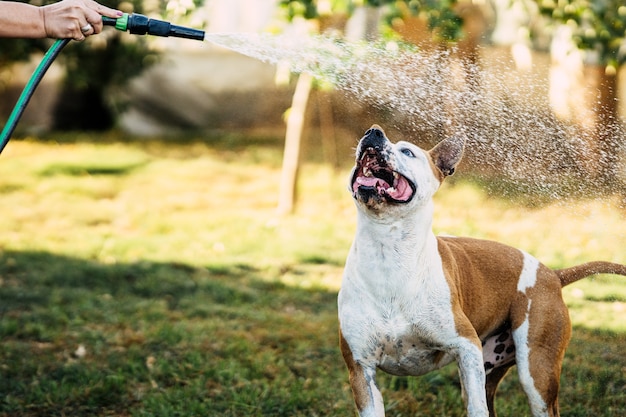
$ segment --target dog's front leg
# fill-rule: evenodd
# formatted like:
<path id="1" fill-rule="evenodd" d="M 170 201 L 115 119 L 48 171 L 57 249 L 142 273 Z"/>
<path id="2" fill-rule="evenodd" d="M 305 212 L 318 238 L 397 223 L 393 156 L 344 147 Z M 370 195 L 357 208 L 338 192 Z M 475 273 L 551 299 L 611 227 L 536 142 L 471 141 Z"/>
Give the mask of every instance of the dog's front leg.
<path id="1" fill-rule="evenodd" d="M 466 405 L 468 417 L 487 417 L 489 413 L 486 401 L 485 384 L 486 378 L 484 368 L 482 350 L 478 346 L 475 341 L 464 338 L 460 338 L 456 352 L 456 354 L 463 393 L 463 398 Z"/>
<path id="2" fill-rule="evenodd" d="M 342 354 L 347 367 L 349 371 L 349 379 L 355 403 L 360 417 L 384 417 L 384 405 L 382 395 L 375 381 L 376 367 L 367 367 L 354 360 L 353 353 L 340 331 L 340 345 Z"/>
<path id="3" fill-rule="evenodd" d="M 384 417 L 385 414 L 383 398 L 381 393 L 375 382 L 375 376 L 376 372 L 375 368 L 364 368 L 355 362 L 354 372 L 350 368 L 350 382 L 354 398 L 360 417 Z"/>

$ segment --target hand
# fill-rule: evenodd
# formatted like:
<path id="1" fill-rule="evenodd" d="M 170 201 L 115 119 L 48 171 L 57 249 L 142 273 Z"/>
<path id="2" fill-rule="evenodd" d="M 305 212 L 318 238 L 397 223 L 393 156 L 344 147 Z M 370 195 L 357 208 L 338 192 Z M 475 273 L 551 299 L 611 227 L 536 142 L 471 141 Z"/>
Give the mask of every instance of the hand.
<path id="1" fill-rule="evenodd" d="M 79 41 L 83 40 L 89 35 L 100 33 L 103 27 L 102 16 L 114 18 L 118 18 L 122 16 L 122 12 L 102 5 L 93 0 L 62 0 L 60 2 L 40 7 L 40 12 L 43 20 L 46 36 L 52 38 L 63 39 L 70 38 Z"/>

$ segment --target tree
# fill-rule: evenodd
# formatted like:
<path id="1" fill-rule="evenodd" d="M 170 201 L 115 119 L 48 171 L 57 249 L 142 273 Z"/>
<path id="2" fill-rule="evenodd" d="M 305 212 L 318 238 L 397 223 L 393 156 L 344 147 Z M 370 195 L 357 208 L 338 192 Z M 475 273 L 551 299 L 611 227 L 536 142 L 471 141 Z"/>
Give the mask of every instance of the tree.
<path id="1" fill-rule="evenodd" d="M 108 31 L 106 37 L 102 34 L 92 38 L 94 42 L 71 42 L 59 57 L 64 65 L 66 72 L 56 104 L 53 110 L 54 129 L 63 130 L 106 130 L 114 125 L 116 113 L 115 103 L 107 99 L 107 92 L 117 88 L 121 88 L 133 77 L 139 74 L 157 59 L 156 54 L 149 49 L 144 38 L 131 41 L 124 40 L 125 35 L 117 31 Z M 155 59 L 148 59 L 152 54 Z"/>
<path id="2" fill-rule="evenodd" d="M 314 79 L 310 74 L 300 74 L 298 80 L 291 107 L 288 111 L 284 151 L 277 210 L 280 215 L 290 214 L 293 210 L 295 204 L 298 178 L 301 140 L 304 128 L 305 116 L 307 104 Z M 280 4 L 284 11 L 286 19 L 290 21 L 299 18 L 310 20 L 317 20 L 317 31 L 323 33 L 328 26 L 331 16 L 339 14 L 347 15 L 353 10 L 351 2 L 346 0 L 324 2 L 326 7 L 319 10 L 317 0 L 281 0 Z"/>
<path id="3" fill-rule="evenodd" d="M 460 0 L 330 0 L 326 1 L 316 0 L 281 0 L 281 5 L 287 10 L 287 14 L 290 19 L 299 16 L 308 19 L 317 19 L 329 13 L 343 13 L 349 15 L 359 6 L 376 7 L 389 6 L 388 21 L 409 14 L 423 18 L 427 23 L 433 35 L 433 38 L 439 42 L 456 42 L 463 37 L 463 25 L 464 19 L 458 7 Z"/>
<path id="4" fill-rule="evenodd" d="M 620 67 L 626 63 L 626 6 L 623 0 L 605 0 L 601 1 L 579 0 L 536 0 L 541 14 L 555 22 L 565 24 L 571 29 L 573 41 L 579 49 L 587 52 L 587 70 L 597 80 L 598 96 L 595 125 L 593 134 L 601 163 L 604 167 L 603 175 L 610 181 L 614 178 L 615 162 L 615 146 L 613 133 L 618 126 L 618 90 L 617 75 Z"/>

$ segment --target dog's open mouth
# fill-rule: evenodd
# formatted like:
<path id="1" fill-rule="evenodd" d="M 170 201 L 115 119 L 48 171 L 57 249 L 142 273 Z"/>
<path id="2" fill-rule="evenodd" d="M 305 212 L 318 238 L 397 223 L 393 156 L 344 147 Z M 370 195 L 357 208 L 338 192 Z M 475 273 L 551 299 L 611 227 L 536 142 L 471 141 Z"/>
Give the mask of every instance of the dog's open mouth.
<path id="1" fill-rule="evenodd" d="M 399 173 L 390 168 L 384 158 L 373 148 L 368 148 L 363 153 L 357 164 L 352 181 L 352 189 L 355 196 L 360 195 L 366 199 L 373 197 L 381 197 L 396 203 L 406 203 L 411 200 L 415 192 L 415 184 Z"/>

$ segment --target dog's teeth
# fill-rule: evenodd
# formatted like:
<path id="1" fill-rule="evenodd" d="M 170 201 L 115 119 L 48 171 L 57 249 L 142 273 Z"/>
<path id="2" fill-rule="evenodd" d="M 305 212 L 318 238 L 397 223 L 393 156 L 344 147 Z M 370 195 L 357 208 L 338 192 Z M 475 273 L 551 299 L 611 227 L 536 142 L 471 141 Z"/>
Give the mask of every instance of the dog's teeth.
<path id="1" fill-rule="evenodd" d="M 397 172 L 393 171 L 393 175 L 394 179 L 398 179 L 399 178 L 399 174 Z"/>
<path id="2" fill-rule="evenodd" d="M 392 193 L 396 192 L 396 189 L 394 187 L 390 187 L 386 189 L 387 194 L 388 193 Z"/>
<path id="3" fill-rule="evenodd" d="M 371 169 L 367 168 L 369 167 L 364 167 L 363 170 L 363 175 L 366 177 L 371 177 L 373 175 Z"/>

